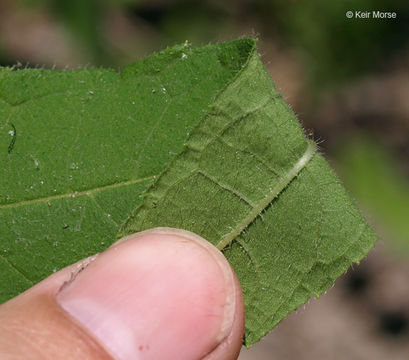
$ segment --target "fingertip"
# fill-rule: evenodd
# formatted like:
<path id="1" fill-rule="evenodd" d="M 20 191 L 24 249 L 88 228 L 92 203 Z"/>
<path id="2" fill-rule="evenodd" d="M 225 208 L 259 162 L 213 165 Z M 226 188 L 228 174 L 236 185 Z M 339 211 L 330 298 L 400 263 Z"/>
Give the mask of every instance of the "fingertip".
<path id="1" fill-rule="evenodd" d="M 220 251 L 198 235 L 180 229 L 156 228 L 123 239 L 101 254 L 83 260 L 54 274 L 19 296 L 0 307 L 1 328 L 0 355 L 4 349 L 13 355 L 29 351 L 37 354 L 31 358 L 65 359 L 70 354 L 75 354 L 76 358 L 91 359 L 113 358 L 118 359 L 196 359 L 221 360 L 236 359 L 240 351 L 244 327 L 244 307 L 240 284 L 229 263 Z"/>
<path id="2" fill-rule="evenodd" d="M 213 351 L 206 356 L 203 360 L 233 360 L 237 359 L 241 350 L 242 346 L 245 327 L 245 315 L 244 300 L 240 283 L 236 275 L 232 269 L 234 275 L 235 297 L 235 302 L 234 317 L 230 333 L 226 337 Z"/>
<path id="3" fill-rule="evenodd" d="M 99 340 L 102 345 L 117 359 L 132 359 L 136 357 L 146 359 L 176 358 L 181 359 L 197 359 L 215 353 L 232 351 L 232 346 L 241 341 L 236 311 L 242 302 L 240 286 L 231 267 L 221 252 L 208 242 L 197 235 L 183 230 L 166 228 L 157 228 L 126 237 L 104 252 L 59 293 L 57 299 L 62 308 Z M 240 336 L 239 342 L 231 341 Z"/>

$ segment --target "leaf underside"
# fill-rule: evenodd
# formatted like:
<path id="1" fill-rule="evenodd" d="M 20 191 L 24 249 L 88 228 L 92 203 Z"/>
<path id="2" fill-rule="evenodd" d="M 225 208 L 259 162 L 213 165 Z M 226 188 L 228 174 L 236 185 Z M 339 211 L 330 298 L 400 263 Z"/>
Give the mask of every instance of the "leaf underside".
<path id="1" fill-rule="evenodd" d="M 144 196 L 144 201 L 122 227 L 121 236 L 158 226 L 167 226 L 186 229 L 201 235 L 222 250 L 236 271 L 244 292 L 246 315 L 245 345 L 249 346 L 258 341 L 292 311 L 309 300 L 311 295 L 320 296 L 354 262 L 359 262 L 374 244 L 376 237 L 361 215 L 324 159 L 316 150 L 316 144 L 306 139 L 299 123 L 274 86 L 255 51 L 250 57 L 246 66 L 229 86 L 218 97 L 208 113 L 191 133 L 183 151 L 149 189 Z"/>
<path id="2" fill-rule="evenodd" d="M 255 343 L 292 311 L 308 300 L 311 295 L 319 296 L 353 263 L 363 258 L 376 241 L 375 236 L 312 141 L 306 139 L 300 125 L 273 85 L 257 54 L 254 39 L 241 39 L 233 42 L 208 46 L 193 50 L 187 45 L 176 46 L 127 67 L 119 74 L 111 70 L 89 69 L 66 71 L 0 69 L 0 301 L 6 301 L 58 269 L 106 248 L 115 240 L 117 234 L 123 235 L 157 226 L 179 227 L 198 233 L 222 250 L 238 274 L 244 293 L 246 309 L 246 346 Z"/>

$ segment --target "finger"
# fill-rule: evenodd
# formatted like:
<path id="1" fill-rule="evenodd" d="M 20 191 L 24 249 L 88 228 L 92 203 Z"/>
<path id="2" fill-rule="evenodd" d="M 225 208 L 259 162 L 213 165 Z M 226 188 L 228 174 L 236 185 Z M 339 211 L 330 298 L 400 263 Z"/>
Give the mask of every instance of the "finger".
<path id="1" fill-rule="evenodd" d="M 215 247 L 195 234 L 180 230 L 160 228 L 132 235 L 117 243 L 102 254 L 65 269 L 0 307 L 0 358 L 10 359 L 27 358 L 28 353 L 31 359 L 65 359 L 70 358 L 93 359 L 199 359 L 224 360 L 237 358 L 241 345 L 244 322 L 243 300 L 239 283 L 226 259 Z"/>

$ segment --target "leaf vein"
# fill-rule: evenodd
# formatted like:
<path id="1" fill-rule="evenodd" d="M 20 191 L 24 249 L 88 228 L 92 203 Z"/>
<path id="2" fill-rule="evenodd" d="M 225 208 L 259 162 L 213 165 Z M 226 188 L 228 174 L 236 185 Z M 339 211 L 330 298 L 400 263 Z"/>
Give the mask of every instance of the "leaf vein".
<path id="1" fill-rule="evenodd" d="M 114 220 L 113 220 L 111 215 L 105 211 L 102 207 L 97 201 L 93 195 L 94 194 L 87 194 L 88 197 L 96 206 L 108 219 L 111 222 L 117 227 L 119 228 L 120 225 Z"/>
<path id="2" fill-rule="evenodd" d="M 34 282 L 28 278 L 13 264 L 4 256 L 0 254 L 0 258 L 13 270 L 26 281 L 30 283 L 32 286 L 34 283 Z"/>
<path id="3" fill-rule="evenodd" d="M 77 191 L 40 198 L 28 200 L 25 200 L 13 203 L 3 204 L 0 205 L 0 209 L 16 208 L 17 207 L 36 204 L 37 203 L 46 202 L 66 198 L 84 196 L 88 196 L 92 194 L 106 190 L 115 188 L 123 186 L 132 185 L 141 182 L 154 179 L 156 176 L 148 176 L 150 177 L 138 178 L 116 183 L 102 186 L 89 189 L 81 191 Z"/>
<path id="4" fill-rule="evenodd" d="M 253 208 L 256 206 L 252 201 L 247 198 L 242 194 L 233 188 L 226 184 L 224 184 L 200 168 L 197 172 L 217 185 L 227 191 L 228 191 L 233 194 Z"/>
<path id="5" fill-rule="evenodd" d="M 223 139 L 223 137 L 221 137 L 217 139 L 227 146 L 237 151 L 249 154 L 255 158 L 261 163 L 270 171 L 276 175 L 281 178 L 282 177 L 282 173 L 270 166 L 262 157 L 255 153 L 251 151 L 246 149 L 242 149 L 237 147 Z"/>
<path id="6" fill-rule="evenodd" d="M 310 161 L 316 152 L 316 144 L 312 141 L 308 141 L 308 145 L 305 152 L 294 165 L 267 194 L 249 213 L 230 233 L 224 236 L 216 246 L 220 250 L 226 246 L 254 221 L 259 215 L 289 184 Z"/>

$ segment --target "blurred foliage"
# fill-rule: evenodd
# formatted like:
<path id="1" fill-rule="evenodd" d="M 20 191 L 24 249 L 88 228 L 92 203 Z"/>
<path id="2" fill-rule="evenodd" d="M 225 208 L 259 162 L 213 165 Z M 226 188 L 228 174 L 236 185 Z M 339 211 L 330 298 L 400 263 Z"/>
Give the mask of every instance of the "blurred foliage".
<path id="1" fill-rule="evenodd" d="M 107 0 L 71 0 L 67 1 L 55 0 L 17 0 L 17 3 L 22 7 L 36 8 L 41 7 L 46 9 L 55 15 L 72 33 L 78 41 L 78 45 L 82 50 L 94 64 L 103 64 L 109 62 L 105 57 L 103 40 L 101 34 L 102 18 L 107 6 Z"/>
<path id="2" fill-rule="evenodd" d="M 100 60 L 103 53 L 103 46 L 101 37 L 100 22 L 103 12 L 103 1 L 97 0 L 71 0 L 67 1 L 55 0 L 48 0 L 52 9 L 73 32 L 86 48 L 89 52 L 94 61 L 101 62 Z"/>
<path id="3" fill-rule="evenodd" d="M 399 169 L 399 163 L 392 150 L 382 146 L 374 140 L 367 137 L 360 137 L 343 144 L 337 152 L 336 158 L 339 169 L 347 187 L 357 199 L 360 204 L 374 217 L 375 222 L 388 240 L 393 240 L 398 250 L 409 251 L 409 183 L 407 178 Z"/>
<path id="4" fill-rule="evenodd" d="M 12 66 L 11 65 L 16 62 L 10 58 L 8 54 L 7 50 L 1 42 L 0 43 L 0 66 L 8 65 Z"/>
<path id="5" fill-rule="evenodd" d="M 403 46 L 407 46 L 409 27 L 409 2 L 405 0 L 344 0 L 330 1 L 324 0 L 290 1 L 286 0 L 264 1 L 258 1 L 261 16 L 265 17 L 271 14 L 278 29 L 288 43 L 302 50 L 304 59 L 311 70 L 315 85 L 322 86 L 345 80 L 349 77 L 363 74 L 380 67 L 385 59 L 390 57 Z M 397 12 L 397 19 L 348 19 L 345 15 L 347 11 L 372 11 L 375 10 Z M 264 8 L 268 3 L 270 7 L 270 12 L 266 12 Z"/>
<path id="6" fill-rule="evenodd" d="M 278 38 L 284 47 L 298 49 L 311 76 L 311 85 L 318 88 L 345 81 L 352 76 L 360 75 L 381 68 L 384 62 L 403 47 L 407 47 L 409 28 L 409 2 L 405 0 L 341 0 L 330 2 L 326 0 L 228 0 L 221 2 L 206 0 L 133 1 L 129 0 L 17 0 L 21 6 L 42 6 L 53 12 L 72 32 L 90 55 L 91 62 L 96 65 L 102 64 L 114 66 L 120 62 L 117 58 L 120 54 L 110 57 L 101 29 L 103 17 L 113 9 L 120 9 L 126 13 L 143 20 L 158 32 L 163 39 L 163 44 L 172 44 L 189 40 L 196 46 L 212 41 L 229 38 L 228 34 L 243 34 L 242 23 L 250 22 L 254 32 L 259 34 L 260 38 Z M 394 11 L 398 14 L 397 19 L 347 19 L 345 13 L 350 10 L 379 11 Z"/>
<path id="7" fill-rule="evenodd" d="M 204 2 L 192 3 L 194 2 L 176 2 L 176 3 L 154 9 L 145 9 L 142 7 L 134 8 L 135 13 L 151 23 L 171 42 L 181 42 L 188 40 L 196 45 L 201 45 L 217 38 L 221 31 L 227 33 L 232 24 L 232 19 L 225 14 L 220 8 L 210 6 Z"/>

